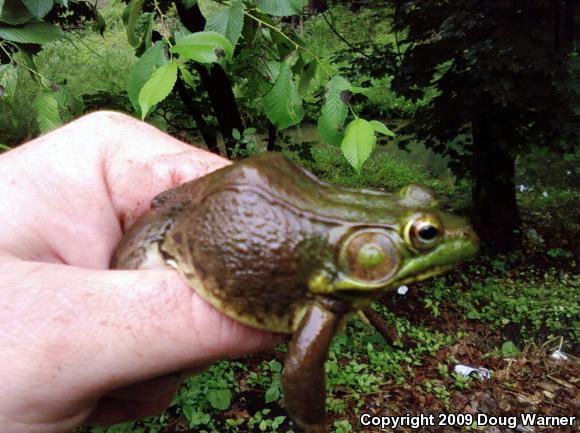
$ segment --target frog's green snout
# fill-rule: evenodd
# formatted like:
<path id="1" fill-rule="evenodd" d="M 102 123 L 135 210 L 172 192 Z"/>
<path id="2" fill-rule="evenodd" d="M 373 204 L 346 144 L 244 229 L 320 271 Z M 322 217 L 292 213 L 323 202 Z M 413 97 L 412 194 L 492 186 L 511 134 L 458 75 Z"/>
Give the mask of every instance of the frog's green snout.
<path id="1" fill-rule="evenodd" d="M 468 224 L 464 226 L 459 228 L 453 229 L 447 229 L 447 236 L 451 239 L 461 239 L 470 242 L 479 247 L 480 240 L 479 237 L 472 226 Z"/>
<path id="2" fill-rule="evenodd" d="M 445 237 L 449 240 L 449 245 L 461 245 L 460 248 L 464 250 L 464 258 L 457 260 L 460 262 L 472 257 L 476 254 L 479 249 L 480 243 L 480 239 L 473 227 L 469 224 L 466 223 L 455 228 L 451 227 L 446 229 Z"/>

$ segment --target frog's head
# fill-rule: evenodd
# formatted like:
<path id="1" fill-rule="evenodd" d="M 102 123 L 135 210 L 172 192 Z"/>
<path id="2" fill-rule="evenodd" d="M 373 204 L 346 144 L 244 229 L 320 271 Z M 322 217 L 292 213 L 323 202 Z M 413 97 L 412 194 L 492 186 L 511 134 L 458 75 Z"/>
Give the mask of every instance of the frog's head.
<path id="1" fill-rule="evenodd" d="M 419 185 L 409 185 L 394 195 L 372 191 L 357 191 L 357 202 L 366 201 L 373 204 L 366 207 L 367 217 L 363 220 L 360 214 L 356 215 L 357 223 L 342 225 L 331 230 L 330 241 L 335 247 L 332 261 L 324 263 L 323 268 L 314 272 L 308 282 L 310 292 L 332 295 L 347 299 L 356 304 L 359 298 L 362 303 L 384 291 L 406 284 L 422 280 L 445 271 L 475 255 L 479 246 L 479 238 L 466 219 L 444 212 L 438 208 L 438 203 L 430 189 Z M 341 196 L 346 201 L 350 191 L 343 189 Z"/>

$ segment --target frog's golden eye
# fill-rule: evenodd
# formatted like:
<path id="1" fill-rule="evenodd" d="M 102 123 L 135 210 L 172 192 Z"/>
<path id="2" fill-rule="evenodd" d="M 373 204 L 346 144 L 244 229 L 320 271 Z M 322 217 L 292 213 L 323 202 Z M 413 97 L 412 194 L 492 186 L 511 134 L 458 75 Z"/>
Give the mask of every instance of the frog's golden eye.
<path id="1" fill-rule="evenodd" d="M 410 221 L 406 226 L 404 235 L 406 242 L 416 249 L 423 250 L 431 248 L 437 244 L 443 232 L 443 228 L 441 222 L 436 217 L 428 215 L 430 216 L 422 216 Z"/>
<path id="2" fill-rule="evenodd" d="M 340 254 L 340 260 L 343 271 L 351 278 L 367 282 L 376 282 L 386 280 L 396 272 L 399 266 L 400 260 L 399 252 L 396 247 L 392 239 L 383 231 L 368 229 L 355 232 L 348 237 L 343 244 Z"/>

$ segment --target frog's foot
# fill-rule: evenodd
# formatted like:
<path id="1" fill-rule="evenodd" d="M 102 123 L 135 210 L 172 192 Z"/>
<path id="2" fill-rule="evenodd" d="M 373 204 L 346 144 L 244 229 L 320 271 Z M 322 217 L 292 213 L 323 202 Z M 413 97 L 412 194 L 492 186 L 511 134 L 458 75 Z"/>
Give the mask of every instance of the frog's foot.
<path id="1" fill-rule="evenodd" d="M 325 408 L 326 396 L 324 363 L 327 357 L 328 347 L 346 312 L 334 312 L 326 305 L 312 304 L 302 319 L 290 345 L 286 359 L 282 382 L 286 407 L 291 418 L 307 433 L 326 433 L 326 412 Z"/>

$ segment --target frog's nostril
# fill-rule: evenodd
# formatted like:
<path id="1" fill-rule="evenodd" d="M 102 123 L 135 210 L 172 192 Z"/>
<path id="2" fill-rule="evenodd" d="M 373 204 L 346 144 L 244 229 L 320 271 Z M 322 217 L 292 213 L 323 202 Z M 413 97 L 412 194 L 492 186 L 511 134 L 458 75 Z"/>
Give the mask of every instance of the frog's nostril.
<path id="1" fill-rule="evenodd" d="M 471 226 L 468 226 L 464 231 L 463 235 L 464 239 L 469 239 L 473 241 L 475 243 L 479 243 L 479 237 L 475 231 Z"/>
<path id="2" fill-rule="evenodd" d="M 448 232 L 448 236 L 452 238 L 465 240 L 469 240 L 475 243 L 479 243 L 479 238 L 477 234 L 471 226 L 467 226 L 465 227 Z"/>

